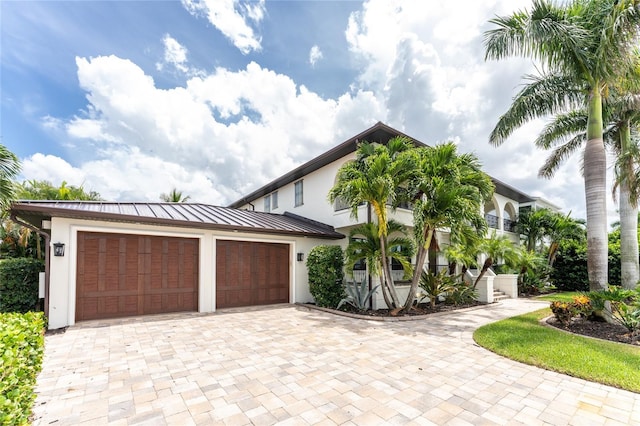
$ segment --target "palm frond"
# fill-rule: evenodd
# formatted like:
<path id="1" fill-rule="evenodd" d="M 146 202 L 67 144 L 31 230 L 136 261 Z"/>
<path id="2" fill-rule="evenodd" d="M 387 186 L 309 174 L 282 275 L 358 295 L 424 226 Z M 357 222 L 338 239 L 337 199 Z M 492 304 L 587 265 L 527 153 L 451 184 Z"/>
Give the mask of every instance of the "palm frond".
<path id="1" fill-rule="evenodd" d="M 570 156 L 580 149 L 586 141 L 586 133 L 582 133 L 575 136 L 567 142 L 556 148 L 546 160 L 544 164 L 540 169 L 538 173 L 538 177 L 551 178 L 553 176 L 561 164 L 563 162 Z"/>
<path id="2" fill-rule="evenodd" d="M 576 108 L 584 103 L 583 87 L 572 78 L 559 74 L 544 74 L 542 75 L 530 75 L 526 77 L 529 81 L 515 97 L 509 109 L 502 115 L 489 137 L 489 142 L 495 146 L 501 145 L 513 132 L 527 122 L 534 119 Z"/>

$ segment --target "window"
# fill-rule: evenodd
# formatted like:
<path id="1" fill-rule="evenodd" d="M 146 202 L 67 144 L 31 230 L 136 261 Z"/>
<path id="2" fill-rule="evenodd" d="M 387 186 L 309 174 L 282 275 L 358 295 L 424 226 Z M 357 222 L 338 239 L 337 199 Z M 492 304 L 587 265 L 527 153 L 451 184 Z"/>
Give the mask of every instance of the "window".
<path id="1" fill-rule="evenodd" d="M 303 205 L 303 181 L 301 180 L 294 184 L 295 200 L 295 207 Z"/>
<path id="2" fill-rule="evenodd" d="M 264 197 L 264 212 L 270 212 L 271 210 L 271 197 L 272 196 L 268 195 Z"/>
<path id="3" fill-rule="evenodd" d="M 278 191 L 274 191 L 271 195 L 271 208 L 272 210 L 276 210 L 278 207 Z"/>

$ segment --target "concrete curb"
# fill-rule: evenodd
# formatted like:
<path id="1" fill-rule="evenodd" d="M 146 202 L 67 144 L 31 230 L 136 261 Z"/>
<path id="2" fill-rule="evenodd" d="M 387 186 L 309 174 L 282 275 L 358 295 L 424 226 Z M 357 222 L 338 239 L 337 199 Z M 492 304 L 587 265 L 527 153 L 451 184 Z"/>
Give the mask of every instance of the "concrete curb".
<path id="1" fill-rule="evenodd" d="M 397 317 L 389 317 L 373 316 L 353 313 L 336 310 L 303 303 L 296 303 L 296 306 L 310 310 L 316 310 L 336 315 L 355 319 L 387 322 L 391 322 L 414 321 L 443 316 L 452 313 L 466 312 L 490 308 L 500 305 L 500 302 L 465 308 L 463 308 L 450 311 L 433 313 L 429 314 Z"/>

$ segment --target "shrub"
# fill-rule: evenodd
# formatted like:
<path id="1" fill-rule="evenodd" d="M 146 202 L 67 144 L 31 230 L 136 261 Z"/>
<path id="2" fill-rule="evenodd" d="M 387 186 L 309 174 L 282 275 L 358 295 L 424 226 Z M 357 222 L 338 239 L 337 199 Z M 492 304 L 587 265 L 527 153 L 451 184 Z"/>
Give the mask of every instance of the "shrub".
<path id="1" fill-rule="evenodd" d="M 589 291 L 589 283 L 587 271 L 587 264 L 586 243 L 574 240 L 568 240 L 560 243 L 556 259 L 550 275 L 550 280 L 555 287 L 560 291 Z"/>
<path id="2" fill-rule="evenodd" d="M 338 246 L 321 245 L 313 248 L 309 253 L 306 264 L 308 269 L 310 291 L 317 305 L 323 307 L 336 308 L 337 306 L 346 295 L 343 285 L 344 279 L 344 261 L 342 249 Z"/>
<path id="3" fill-rule="evenodd" d="M 431 308 L 435 308 L 436 303 L 439 297 L 453 291 L 455 282 L 453 277 L 449 276 L 447 270 L 443 269 L 437 274 L 430 271 L 424 271 L 422 272 L 419 284 L 423 297 L 429 300 Z"/>
<path id="4" fill-rule="evenodd" d="M 35 308 L 39 299 L 38 295 L 39 287 L 39 273 L 44 270 L 44 263 L 40 260 L 28 258 L 16 258 L 0 260 L 0 312 L 26 312 Z"/>
<path id="5" fill-rule="evenodd" d="M 469 285 L 463 281 L 456 281 L 452 286 L 451 290 L 446 294 L 445 299 L 446 304 L 460 305 L 464 305 L 469 304 L 477 300 L 478 296 L 478 290 L 474 289 L 473 286 Z"/>
<path id="6" fill-rule="evenodd" d="M 0 313 L 0 421 L 2 425 L 28 424 L 28 419 L 31 414 L 31 409 L 36 396 L 34 392 L 37 375 L 41 368 L 44 343 L 44 318 L 41 312 L 29 312 L 24 314 L 14 313 Z"/>
<path id="7" fill-rule="evenodd" d="M 630 333 L 634 333 L 640 330 L 640 293 L 638 289 L 634 290 L 624 289 L 617 286 L 610 286 L 605 290 L 590 292 L 589 296 L 593 301 L 594 310 L 602 311 L 606 310 L 608 314 L 612 319 L 625 327 Z M 609 306 L 605 303 L 609 301 Z"/>
<path id="8" fill-rule="evenodd" d="M 576 316 L 577 312 L 574 304 L 571 302 L 553 301 L 550 306 L 550 308 L 553 313 L 555 317 L 562 325 L 567 326 L 570 322 L 573 317 Z"/>

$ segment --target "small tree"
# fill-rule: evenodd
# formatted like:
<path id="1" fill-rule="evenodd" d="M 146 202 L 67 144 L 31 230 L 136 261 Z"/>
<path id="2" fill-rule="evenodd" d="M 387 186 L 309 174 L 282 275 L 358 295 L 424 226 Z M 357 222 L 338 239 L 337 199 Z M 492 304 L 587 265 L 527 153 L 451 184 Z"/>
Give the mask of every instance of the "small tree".
<path id="1" fill-rule="evenodd" d="M 338 246 L 319 245 L 313 248 L 310 252 L 307 259 L 306 265 L 308 269 L 308 276 L 310 291 L 317 305 L 323 307 L 336 308 L 340 302 L 345 297 L 344 282 L 344 262 L 342 249 Z"/>

